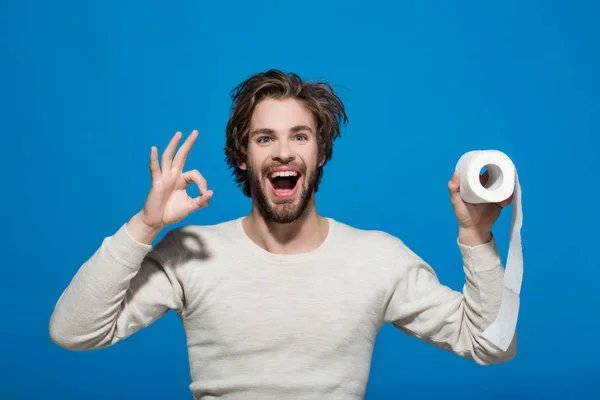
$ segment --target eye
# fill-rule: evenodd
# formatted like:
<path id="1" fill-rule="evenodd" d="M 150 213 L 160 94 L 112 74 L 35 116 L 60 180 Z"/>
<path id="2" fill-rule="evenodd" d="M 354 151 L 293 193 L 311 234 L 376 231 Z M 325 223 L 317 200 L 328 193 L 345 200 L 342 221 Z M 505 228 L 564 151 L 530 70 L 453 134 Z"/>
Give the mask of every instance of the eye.
<path id="1" fill-rule="evenodd" d="M 270 137 L 266 136 L 262 136 L 257 139 L 258 144 L 259 143 L 267 143 L 268 140 L 270 140 Z"/>
<path id="2" fill-rule="evenodd" d="M 306 135 L 297 135 L 293 138 L 296 140 L 307 140 L 307 139 Z"/>

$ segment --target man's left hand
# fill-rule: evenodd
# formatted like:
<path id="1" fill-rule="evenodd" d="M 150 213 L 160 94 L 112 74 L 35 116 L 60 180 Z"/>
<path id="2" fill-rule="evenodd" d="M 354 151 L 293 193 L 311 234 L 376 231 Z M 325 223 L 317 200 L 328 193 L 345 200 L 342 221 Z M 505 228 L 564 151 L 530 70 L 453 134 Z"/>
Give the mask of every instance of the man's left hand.
<path id="1" fill-rule="evenodd" d="M 512 201 L 512 196 L 506 200 L 500 203 L 487 203 L 473 204 L 465 202 L 461 197 L 460 192 L 460 176 L 459 172 L 455 172 L 448 184 L 448 188 L 450 193 L 450 198 L 459 226 L 459 241 L 466 245 L 476 245 L 488 242 L 491 238 L 491 228 L 498 218 L 503 208 L 509 205 Z M 481 185 L 486 185 L 488 178 L 488 173 L 486 172 L 480 176 Z"/>

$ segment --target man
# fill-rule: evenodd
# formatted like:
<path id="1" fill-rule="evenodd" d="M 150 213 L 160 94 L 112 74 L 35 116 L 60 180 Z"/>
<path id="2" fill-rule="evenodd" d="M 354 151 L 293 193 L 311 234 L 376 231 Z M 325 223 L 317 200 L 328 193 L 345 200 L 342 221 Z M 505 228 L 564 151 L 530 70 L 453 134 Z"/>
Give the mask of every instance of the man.
<path id="1" fill-rule="evenodd" d="M 504 204 L 467 204 L 460 198 L 458 173 L 448 183 L 450 198 L 458 223 L 458 240 L 467 280 L 462 294 L 439 283 L 433 269 L 395 237 L 383 232 L 360 230 L 317 213 L 315 199 L 325 163 L 331 158 L 333 141 L 340 135 L 340 124 L 347 122 L 344 106 L 328 84 L 304 82 L 298 76 L 273 70 L 252 76 L 234 89 L 232 113 L 227 127 L 226 156 L 237 181 L 252 202 L 250 215 L 211 226 L 185 226 L 170 230 L 155 246 L 150 245 L 161 231 L 207 205 L 213 194 L 199 171 L 184 171 L 185 161 L 198 135 L 195 130 L 176 151 L 182 134 L 175 134 L 159 161 L 157 148 L 153 147 L 150 156 L 151 187 L 143 208 L 103 243 L 77 273 L 57 303 L 49 327 L 54 343 L 71 350 L 105 348 L 149 325 L 172 309 L 180 316 L 187 336 L 192 381 L 190 388 L 195 399 L 360 399 L 364 396 L 375 338 L 383 324 L 390 322 L 405 333 L 483 365 L 509 361 L 516 353 L 516 338 L 505 353 L 482 337 L 482 331 L 493 322 L 501 305 L 504 272 L 491 230 Z M 192 199 L 185 191 L 190 182 L 199 186 L 201 195 Z"/>

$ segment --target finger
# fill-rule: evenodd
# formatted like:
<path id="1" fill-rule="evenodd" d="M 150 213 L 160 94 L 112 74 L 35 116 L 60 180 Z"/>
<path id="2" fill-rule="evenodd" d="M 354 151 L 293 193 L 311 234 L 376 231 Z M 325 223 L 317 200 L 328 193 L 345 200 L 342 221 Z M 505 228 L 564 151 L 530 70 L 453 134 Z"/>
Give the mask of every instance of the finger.
<path id="1" fill-rule="evenodd" d="M 501 207 L 506 207 L 511 204 L 511 203 L 513 199 L 513 195 L 512 194 L 509 198 L 499 203 L 496 203 Z"/>
<path id="2" fill-rule="evenodd" d="M 163 154 L 162 159 L 162 170 L 165 171 L 169 170 L 171 168 L 173 155 L 180 139 L 182 135 L 181 132 L 176 132 L 174 136 L 171 139 L 168 145 Z"/>
<path id="3" fill-rule="evenodd" d="M 187 186 L 188 185 L 193 182 L 197 185 L 200 191 L 201 195 L 197 197 L 188 199 L 190 212 L 198 210 L 208 205 L 213 194 L 213 191 L 207 189 L 207 183 L 205 179 L 198 170 L 191 170 L 183 174 Z"/>
<path id="4" fill-rule="evenodd" d="M 161 177 L 161 173 L 158 161 L 158 152 L 156 147 L 152 145 L 150 156 L 150 169 L 152 181 L 154 182 L 160 179 Z"/>
<path id="5" fill-rule="evenodd" d="M 457 171 L 455 171 L 451 179 L 448 183 L 448 190 L 452 193 L 459 191 L 460 187 L 460 173 Z"/>
<path id="6" fill-rule="evenodd" d="M 457 171 L 455 171 L 451 179 L 448 183 L 448 188 L 450 195 L 450 199 L 453 205 L 461 204 L 462 200 L 460 193 L 460 173 Z"/>
<path id="7" fill-rule="evenodd" d="M 213 190 L 207 190 L 205 193 L 200 196 L 194 197 L 196 198 L 189 199 L 190 203 L 190 211 L 193 212 L 198 210 L 209 205 L 211 199 L 213 194 Z"/>
<path id="8" fill-rule="evenodd" d="M 198 170 L 191 170 L 186 172 L 182 175 L 186 183 L 186 186 L 193 182 L 197 185 L 201 194 L 207 193 L 207 182 L 205 178 L 201 174 Z"/>
<path id="9" fill-rule="evenodd" d="M 186 140 L 178 151 L 173 162 L 173 167 L 179 170 L 182 170 L 185 163 L 188 155 L 196 140 L 198 136 L 197 130 L 194 130 Z"/>

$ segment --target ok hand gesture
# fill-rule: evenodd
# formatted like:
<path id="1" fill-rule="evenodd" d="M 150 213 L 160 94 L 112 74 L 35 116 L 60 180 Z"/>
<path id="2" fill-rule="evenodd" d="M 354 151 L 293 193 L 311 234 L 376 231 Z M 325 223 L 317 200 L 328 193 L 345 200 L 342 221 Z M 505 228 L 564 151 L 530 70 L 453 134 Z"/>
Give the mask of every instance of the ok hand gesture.
<path id="1" fill-rule="evenodd" d="M 213 193 L 212 191 L 207 189 L 207 182 L 198 170 L 183 171 L 187 157 L 198 136 L 198 132 L 194 130 L 173 157 L 174 153 L 182 135 L 179 131 L 173 136 L 163 154 L 159 165 L 157 148 L 153 146 L 151 150 L 150 159 L 151 187 L 142 210 L 134 218 L 128 227 L 132 231 L 136 231 L 137 240 L 146 242 L 166 226 L 173 224 L 182 220 L 192 213 L 208 205 Z M 190 197 L 186 191 L 187 186 L 194 182 L 199 188 L 200 196 L 194 198 Z"/>

